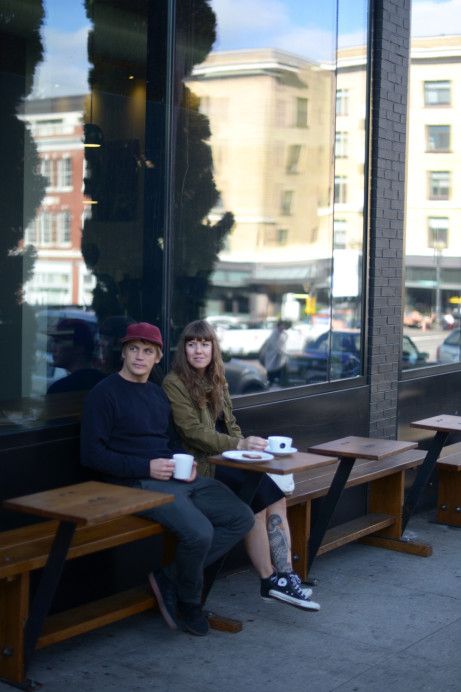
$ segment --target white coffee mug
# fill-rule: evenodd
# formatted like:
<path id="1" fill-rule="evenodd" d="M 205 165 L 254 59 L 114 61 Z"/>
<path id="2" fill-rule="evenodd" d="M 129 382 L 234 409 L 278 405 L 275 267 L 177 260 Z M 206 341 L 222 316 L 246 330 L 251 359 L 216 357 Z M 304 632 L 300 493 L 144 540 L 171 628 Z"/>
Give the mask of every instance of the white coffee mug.
<path id="1" fill-rule="evenodd" d="M 192 470 L 194 458 L 192 455 L 179 453 L 173 455 L 173 460 L 175 465 L 174 472 L 174 478 L 180 480 L 186 480 L 190 478 Z"/>
<path id="2" fill-rule="evenodd" d="M 291 449 L 292 443 L 292 438 L 288 437 L 278 436 L 269 436 L 268 439 L 268 446 L 270 451 L 275 452 L 282 452 Z"/>

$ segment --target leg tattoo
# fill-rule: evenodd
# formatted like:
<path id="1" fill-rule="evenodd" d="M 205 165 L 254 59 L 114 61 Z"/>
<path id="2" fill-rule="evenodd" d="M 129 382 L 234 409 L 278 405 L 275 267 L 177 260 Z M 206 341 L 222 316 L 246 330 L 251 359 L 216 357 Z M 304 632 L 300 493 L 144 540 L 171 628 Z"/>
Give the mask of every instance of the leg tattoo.
<path id="1" fill-rule="evenodd" d="M 281 517 L 277 514 L 271 514 L 267 520 L 267 529 L 272 561 L 277 572 L 287 572 L 291 570 L 291 561 L 289 558 L 289 545 L 283 525 Z"/>

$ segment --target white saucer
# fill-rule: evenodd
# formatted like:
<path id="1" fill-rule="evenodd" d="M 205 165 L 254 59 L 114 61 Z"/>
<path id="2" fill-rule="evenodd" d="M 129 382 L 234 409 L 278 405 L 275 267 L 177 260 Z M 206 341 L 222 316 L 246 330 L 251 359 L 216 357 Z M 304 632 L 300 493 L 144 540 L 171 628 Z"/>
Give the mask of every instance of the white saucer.
<path id="1" fill-rule="evenodd" d="M 291 447 L 292 448 L 283 449 L 285 450 L 274 451 L 268 448 L 267 447 L 265 451 L 276 456 L 285 456 L 293 454 L 297 452 L 297 448 Z"/>
<path id="2" fill-rule="evenodd" d="M 244 462 L 247 463 L 263 462 L 272 460 L 274 457 L 272 453 L 262 452 L 251 450 L 247 451 L 233 450 L 222 452 L 223 457 L 231 460 Z M 258 456 L 258 458 L 249 458 L 245 457 L 246 454 L 250 455 L 253 454 Z"/>

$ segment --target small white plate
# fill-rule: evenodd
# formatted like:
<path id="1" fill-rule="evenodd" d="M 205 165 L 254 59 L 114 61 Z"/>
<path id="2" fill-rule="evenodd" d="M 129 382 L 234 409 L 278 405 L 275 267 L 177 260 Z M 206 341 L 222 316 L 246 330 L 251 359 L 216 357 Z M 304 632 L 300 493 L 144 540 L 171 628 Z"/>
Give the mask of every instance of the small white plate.
<path id="1" fill-rule="evenodd" d="M 266 451 L 276 456 L 285 456 L 293 454 L 297 452 L 297 448 L 291 447 L 293 448 L 288 448 L 283 450 L 277 451 L 269 450 L 269 448 L 266 448 Z"/>
<path id="2" fill-rule="evenodd" d="M 275 458 L 272 453 L 262 452 L 258 452 L 251 450 L 247 451 L 233 450 L 223 452 L 222 457 L 232 460 L 245 462 L 247 463 L 269 461 Z M 258 458 L 251 459 L 244 456 L 246 454 L 257 454 Z"/>

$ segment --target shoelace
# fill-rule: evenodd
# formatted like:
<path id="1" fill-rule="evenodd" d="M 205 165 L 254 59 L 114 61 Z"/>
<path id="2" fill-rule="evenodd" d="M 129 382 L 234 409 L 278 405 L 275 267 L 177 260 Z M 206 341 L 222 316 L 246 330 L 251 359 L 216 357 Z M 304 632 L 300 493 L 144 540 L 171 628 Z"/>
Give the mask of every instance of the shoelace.
<path id="1" fill-rule="evenodd" d="M 300 585 L 301 585 L 301 580 L 297 574 L 295 573 L 290 573 L 290 575 L 289 575 L 292 587 L 296 594 L 301 598 L 305 600 L 308 600 L 305 595 Z"/>

